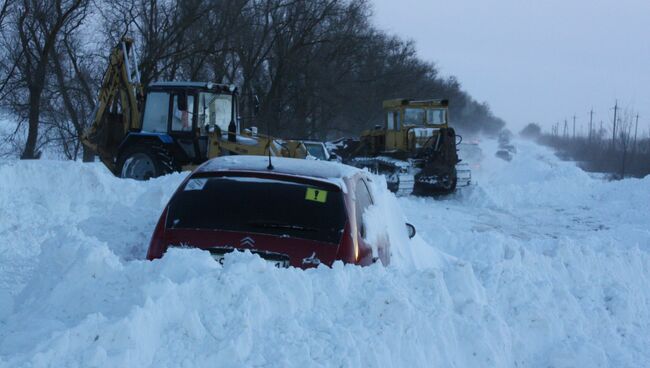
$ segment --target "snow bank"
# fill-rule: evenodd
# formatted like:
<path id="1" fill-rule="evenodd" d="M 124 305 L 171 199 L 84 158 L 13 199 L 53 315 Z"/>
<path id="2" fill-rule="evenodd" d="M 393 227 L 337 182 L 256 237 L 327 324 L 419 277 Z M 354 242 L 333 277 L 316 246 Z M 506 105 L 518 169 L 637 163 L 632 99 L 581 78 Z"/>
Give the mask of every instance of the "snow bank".
<path id="1" fill-rule="evenodd" d="M 0 257 L 0 290 L 10 290 L 13 294 L 19 290 L 34 269 L 34 257 L 38 256 L 44 246 L 61 247 L 60 238 L 72 236 L 89 237 L 107 245 L 109 249 L 123 260 L 142 258 L 158 216 L 171 195 L 183 178 L 185 174 L 175 174 L 145 182 L 117 179 L 101 164 L 86 164 L 56 161 L 24 161 L 8 160 L 0 162 Z"/>
<path id="2" fill-rule="evenodd" d="M 650 220 L 646 214 L 650 207 L 650 177 L 613 182 L 594 180 L 571 163 L 559 161 L 551 151 L 528 142 L 516 142 L 518 153 L 510 163 L 494 157 L 496 143 L 484 142 L 485 158 L 473 175 L 479 184 L 443 201 L 410 198 L 400 201 L 407 215 L 419 229 L 422 237 L 439 250 L 470 264 L 488 304 L 508 327 L 512 358 L 507 365 L 556 367 L 595 366 L 635 367 L 648 365 L 650 358 L 650 292 L 647 287 L 650 277 Z M 454 293 L 454 285 L 448 282 L 449 289 Z M 437 211 L 422 211 L 436 206 Z"/>
<path id="3" fill-rule="evenodd" d="M 481 161 L 472 163 L 476 185 L 446 199 L 396 198 L 377 186 L 372 195 L 382 201 L 367 214 L 368 237 L 377 236 L 384 225 L 394 245 L 392 265 L 363 268 L 338 264 L 311 270 L 275 269 L 249 253 L 228 255 L 223 267 L 199 250 L 171 250 L 161 261 L 142 261 L 150 235 L 162 207 L 185 175 L 177 174 L 142 183 L 116 179 L 101 166 L 64 162 L 0 162 L 0 357 L 0 367 L 117 366 L 208 367 L 219 366 L 384 366 L 505 367 L 646 366 L 650 364 L 650 290 L 650 220 L 647 215 L 650 194 L 650 178 L 607 183 L 590 178 L 571 164 L 558 161 L 550 151 L 524 142 L 516 142 L 518 153 L 510 163 L 494 157 L 495 143 L 483 141 Z M 409 241 L 400 220 L 414 223 L 419 234 Z"/>

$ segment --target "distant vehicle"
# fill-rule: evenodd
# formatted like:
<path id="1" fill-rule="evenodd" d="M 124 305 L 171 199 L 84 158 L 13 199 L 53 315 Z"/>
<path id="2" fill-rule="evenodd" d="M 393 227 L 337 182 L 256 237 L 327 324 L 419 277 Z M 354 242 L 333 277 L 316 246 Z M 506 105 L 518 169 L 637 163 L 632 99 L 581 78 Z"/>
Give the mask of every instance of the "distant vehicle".
<path id="1" fill-rule="evenodd" d="M 495 156 L 502 159 L 506 161 L 512 161 L 513 157 L 517 152 L 516 147 L 511 144 L 512 134 L 509 130 L 504 130 L 499 134 L 498 139 L 498 144 L 499 148 L 495 154 Z"/>
<path id="2" fill-rule="evenodd" d="M 332 142 L 336 149 L 335 153 L 341 157 L 345 163 L 355 166 L 368 168 L 370 171 L 385 175 L 388 189 L 400 195 L 437 195 L 453 193 L 458 186 L 468 186 L 471 181 L 471 172 L 466 165 L 459 171 L 456 166 L 460 161 L 457 152 L 457 145 L 463 140 L 449 124 L 448 100 L 431 99 L 427 100 L 394 99 L 383 101 L 384 121 L 372 129 L 363 131 L 359 139 L 349 139 Z"/>
<path id="3" fill-rule="evenodd" d="M 330 154 L 326 148 L 325 144 L 321 142 L 317 141 L 303 141 L 309 155 L 319 160 L 330 161 Z"/>
<path id="4" fill-rule="evenodd" d="M 498 150 L 495 154 L 495 156 L 506 161 L 511 161 L 513 157 L 513 155 L 507 150 Z"/>
<path id="5" fill-rule="evenodd" d="M 352 264 L 369 265 L 379 260 L 386 266 L 390 261 L 390 243 L 368 244 L 365 239 L 364 211 L 376 201 L 369 189 L 371 178 L 367 172 L 341 164 L 321 161 L 273 157 L 271 168 L 267 157 L 255 156 L 227 156 L 212 159 L 199 167 L 181 184 L 163 211 L 152 237 L 147 256 L 149 260 L 160 258 L 171 247 L 192 247 L 209 251 L 215 260 L 222 262 L 226 253 L 238 250 L 249 250 L 278 267 L 297 267 L 305 269 L 323 264 L 330 266 L 337 260 Z M 415 228 L 407 223 L 409 237 L 415 235 Z M 373 254 L 373 245 L 377 254 Z"/>

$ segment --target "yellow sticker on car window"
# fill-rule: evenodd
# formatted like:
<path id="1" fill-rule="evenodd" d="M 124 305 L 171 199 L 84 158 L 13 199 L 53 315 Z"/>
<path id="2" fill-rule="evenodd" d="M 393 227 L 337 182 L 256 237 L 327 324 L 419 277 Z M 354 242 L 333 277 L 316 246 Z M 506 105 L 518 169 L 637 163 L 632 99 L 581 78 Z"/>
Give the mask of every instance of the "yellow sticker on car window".
<path id="1" fill-rule="evenodd" d="M 311 188 L 307 188 L 305 198 L 307 200 L 323 203 L 325 203 L 327 198 L 327 191 L 320 189 Z"/>

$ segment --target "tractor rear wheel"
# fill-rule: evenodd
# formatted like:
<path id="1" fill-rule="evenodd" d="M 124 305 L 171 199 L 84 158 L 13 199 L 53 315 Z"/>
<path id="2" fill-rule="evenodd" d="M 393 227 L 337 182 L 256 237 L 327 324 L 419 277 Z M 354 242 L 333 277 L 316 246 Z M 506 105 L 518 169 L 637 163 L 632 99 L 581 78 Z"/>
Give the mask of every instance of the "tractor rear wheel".
<path id="1" fill-rule="evenodd" d="M 156 143 L 152 144 L 140 143 L 127 148 L 120 156 L 118 160 L 116 175 L 122 178 L 129 178 L 137 180 L 146 180 L 164 175 L 175 171 L 172 157 L 166 149 L 161 145 Z"/>

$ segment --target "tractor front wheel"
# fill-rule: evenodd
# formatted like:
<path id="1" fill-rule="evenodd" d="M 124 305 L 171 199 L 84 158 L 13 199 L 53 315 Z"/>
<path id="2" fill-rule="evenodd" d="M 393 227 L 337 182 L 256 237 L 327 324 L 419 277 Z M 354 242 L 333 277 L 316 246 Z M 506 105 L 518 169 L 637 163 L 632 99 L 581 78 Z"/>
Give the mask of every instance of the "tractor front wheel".
<path id="1" fill-rule="evenodd" d="M 165 148 L 156 144 L 146 144 L 140 143 L 126 149 L 120 156 L 118 162 L 116 175 L 122 178 L 129 178 L 137 180 L 146 180 L 167 174 L 174 171 L 171 157 Z"/>

